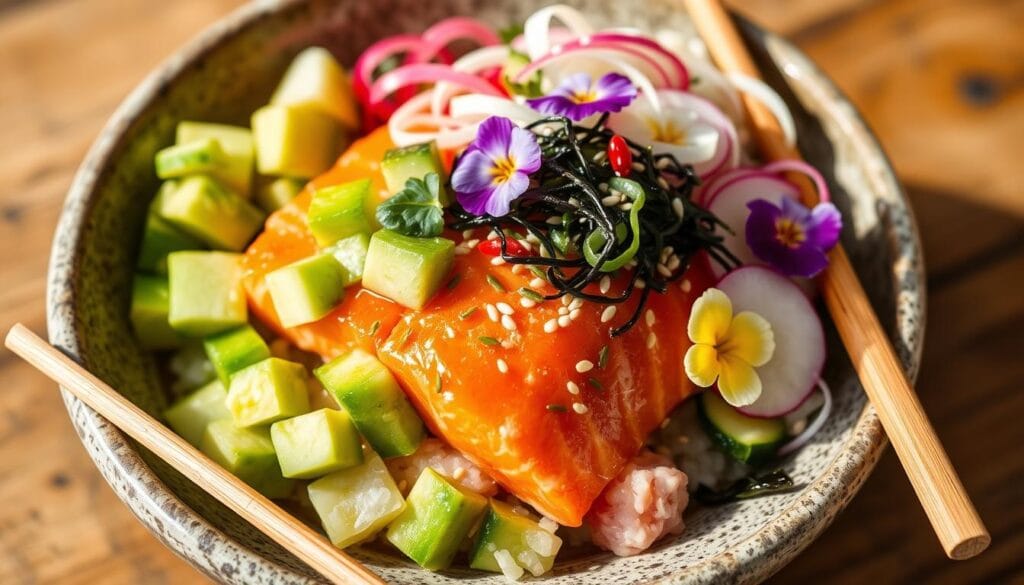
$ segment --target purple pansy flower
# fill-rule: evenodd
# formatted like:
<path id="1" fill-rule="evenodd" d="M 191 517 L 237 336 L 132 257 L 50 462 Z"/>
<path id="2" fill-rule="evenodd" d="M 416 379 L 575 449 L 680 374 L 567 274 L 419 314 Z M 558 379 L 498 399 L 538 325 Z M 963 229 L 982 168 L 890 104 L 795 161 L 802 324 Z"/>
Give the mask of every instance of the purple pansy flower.
<path id="1" fill-rule="evenodd" d="M 529 175 L 539 169 L 542 161 L 541 152 L 534 134 L 513 124 L 508 118 L 492 116 L 483 121 L 478 129 L 476 138 L 459 160 L 453 172 L 451 179 L 459 203 L 468 211 L 477 215 L 504 216 L 510 211 L 510 202 L 526 191 L 530 183 Z"/>
<path id="2" fill-rule="evenodd" d="M 748 246 L 758 258 L 790 276 L 812 277 L 822 271 L 828 264 L 826 253 L 837 243 L 842 225 L 841 215 L 832 203 L 820 203 L 811 210 L 788 197 L 783 197 L 781 207 L 763 199 L 757 199 L 748 203 L 750 214 L 747 219 L 745 232 Z"/>
<path id="3" fill-rule="evenodd" d="M 637 97 L 637 89 L 628 78 L 616 73 L 604 74 L 594 86 L 591 76 L 585 73 L 577 73 L 564 79 L 562 83 L 549 94 L 545 96 L 526 100 L 527 104 L 537 111 L 548 114 L 564 116 L 574 121 L 580 121 L 596 113 L 618 112 L 631 103 Z"/>

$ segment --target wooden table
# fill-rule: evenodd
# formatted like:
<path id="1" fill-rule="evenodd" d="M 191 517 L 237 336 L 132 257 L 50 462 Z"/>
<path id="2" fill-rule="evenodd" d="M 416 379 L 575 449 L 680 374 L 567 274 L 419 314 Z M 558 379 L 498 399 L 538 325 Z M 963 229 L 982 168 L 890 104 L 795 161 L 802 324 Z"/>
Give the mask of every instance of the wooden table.
<path id="1" fill-rule="evenodd" d="M 993 548 L 975 560 L 955 564 L 945 559 L 892 453 L 887 453 L 861 493 L 821 538 L 773 580 L 779 583 L 1024 583 L 1024 174 L 1021 170 L 1024 147 L 1024 0 L 745 0 L 732 2 L 750 17 L 793 39 L 828 71 L 866 115 L 893 159 L 917 212 L 929 271 L 928 335 L 918 391 L 993 536 Z M 199 30 L 241 3 L 237 0 L 0 0 L 0 330 L 19 320 L 43 332 L 45 272 L 52 231 L 73 172 L 107 116 L 144 74 Z M 4 350 L 0 355 L 0 583 L 199 583 L 200 577 L 149 535 L 109 490 L 80 446 L 51 384 Z"/>

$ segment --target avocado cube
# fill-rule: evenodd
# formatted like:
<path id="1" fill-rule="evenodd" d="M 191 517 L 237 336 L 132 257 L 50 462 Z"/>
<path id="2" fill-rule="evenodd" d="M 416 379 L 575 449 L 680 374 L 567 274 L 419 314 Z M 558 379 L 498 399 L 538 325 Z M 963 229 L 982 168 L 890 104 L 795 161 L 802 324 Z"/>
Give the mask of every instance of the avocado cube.
<path id="1" fill-rule="evenodd" d="M 257 195 L 257 202 L 266 212 L 271 213 L 283 207 L 289 203 L 300 193 L 303 188 L 303 182 L 298 180 L 285 177 L 280 177 L 264 185 L 259 191 Z"/>
<path id="2" fill-rule="evenodd" d="M 225 404 L 227 391 L 225 387 L 220 381 L 214 380 L 175 402 L 171 407 L 164 411 L 164 416 L 172 430 L 194 446 L 200 447 L 207 427 L 212 422 L 219 420 L 229 420 L 232 416 Z"/>
<path id="3" fill-rule="evenodd" d="M 320 246 L 325 247 L 354 234 L 372 232 L 372 227 L 365 211 L 365 202 L 370 193 L 371 182 L 368 178 L 328 187 L 316 190 L 310 202 L 308 213 L 308 223 L 311 231 Z"/>
<path id="4" fill-rule="evenodd" d="M 442 285 L 451 269 L 454 259 L 454 242 L 441 237 L 427 238 L 410 237 L 390 230 L 380 230 L 371 237 L 364 268 L 362 283 L 363 287 L 387 297 L 400 304 L 413 309 L 422 309 Z"/>
<path id="5" fill-rule="evenodd" d="M 340 129 L 337 121 L 314 108 L 297 106 L 270 105 L 257 110 L 252 117 L 252 126 L 256 149 L 257 168 L 260 173 L 308 179 L 318 175 L 330 167 L 340 150 Z"/>
<path id="6" fill-rule="evenodd" d="M 282 476 L 268 428 L 251 429 L 235 427 L 230 420 L 217 420 L 208 424 L 201 443 L 201 451 L 225 469 L 268 498 L 282 498 L 290 495 L 293 490 L 295 482 Z"/>
<path id="7" fill-rule="evenodd" d="M 241 254 L 218 252 L 181 251 L 168 255 L 170 303 L 168 320 L 173 328 L 184 335 L 194 337 L 204 337 L 242 325 L 247 322 L 247 304 L 241 281 Z"/>
<path id="8" fill-rule="evenodd" d="M 500 551 L 507 551 L 516 564 L 529 571 L 533 576 L 538 576 L 550 570 L 563 542 L 559 537 L 541 527 L 537 521 L 518 513 L 508 504 L 492 499 L 488 509 L 470 552 L 470 566 L 476 569 L 500 573 L 503 572 L 494 555 Z"/>
<path id="9" fill-rule="evenodd" d="M 159 276 L 135 275 L 133 282 L 130 318 L 134 330 L 141 347 L 148 350 L 161 350 L 178 348 L 182 343 L 183 337 L 171 327 L 168 321 L 170 306 L 170 293 L 167 279 Z"/>
<path id="10" fill-rule="evenodd" d="M 362 279 L 363 272 L 370 239 L 369 235 L 364 232 L 342 239 L 323 251 L 333 256 L 342 266 L 345 270 L 344 286 L 349 286 L 358 282 Z"/>
<path id="11" fill-rule="evenodd" d="M 345 269 L 331 254 L 319 254 L 295 262 L 275 270 L 266 276 L 266 284 L 281 324 L 285 327 L 293 327 L 319 320 L 329 313 L 341 300 L 344 296 Z"/>
<path id="12" fill-rule="evenodd" d="M 407 556 L 424 568 L 434 571 L 446 568 L 451 562 L 458 549 L 486 508 L 487 499 L 478 494 L 460 489 L 450 484 L 429 466 L 421 474 L 408 496 L 405 509 L 388 527 L 386 538 Z"/>
<path id="13" fill-rule="evenodd" d="M 406 181 L 413 178 L 422 180 L 427 174 L 432 172 L 437 174 L 440 180 L 439 200 L 442 206 L 448 206 L 451 201 L 446 189 L 444 187 L 446 174 L 435 141 L 428 142 L 390 149 L 385 154 L 381 164 L 381 169 L 387 188 L 393 194 L 405 189 Z"/>
<path id="14" fill-rule="evenodd" d="M 364 448 L 364 460 L 362 464 L 332 473 L 308 485 L 308 495 L 328 537 L 335 546 L 342 548 L 355 544 L 372 536 L 394 519 L 403 509 L 404 501 L 388 470 L 379 456 L 368 448 Z"/>
<path id="15" fill-rule="evenodd" d="M 235 425 L 241 427 L 264 425 L 306 413 L 309 409 L 306 369 L 300 364 L 277 358 L 271 357 L 238 371 L 231 377 L 226 404 L 231 413 Z"/>
<path id="16" fill-rule="evenodd" d="M 227 158 L 220 144 L 216 139 L 205 138 L 167 147 L 156 153 L 155 160 L 156 175 L 162 179 L 176 178 L 194 174 L 209 173 L 222 167 L 227 163 Z"/>
<path id="17" fill-rule="evenodd" d="M 157 274 L 167 275 L 167 256 L 172 252 L 184 250 L 200 250 L 206 247 L 202 242 L 180 230 L 156 214 L 149 214 L 146 220 L 136 265 L 139 270 Z"/>
<path id="18" fill-rule="evenodd" d="M 278 105 L 307 106 L 321 111 L 333 117 L 346 128 L 359 129 L 360 121 L 350 83 L 344 71 L 329 51 L 321 47 L 309 47 L 298 54 L 291 63 L 271 99 L 271 104 Z"/>
<path id="19" fill-rule="evenodd" d="M 361 439 L 349 416 L 343 411 L 326 408 L 274 423 L 271 427 L 271 436 L 284 477 L 310 479 L 361 464 L 363 460 Z"/>
<path id="20" fill-rule="evenodd" d="M 252 326 L 246 324 L 239 328 L 223 332 L 207 338 L 203 342 L 205 351 L 221 382 L 226 386 L 230 383 L 231 376 L 238 371 L 272 356 L 268 346 Z"/>
<path id="21" fill-rule="evenodd" d="M 231 251 L 242 251 L 249 242 L 261 228 L 265 217 L 262 211 L 237 195 L 227 190 L 214 179 L 205 175 L 195 175 L 182 180 L 178 188 L 161 198 L 158 212 L 160 216 L 182 230 L 216 249 Z"/>
<path id="22" fill-rule="evenodd" d="M 423 424 L 389 369 L 374 356 L 362 350 L 356 350 L 339 357 L 314 370 L 314 374 L 348 414 L 369 444 L 384 458 L 407 455 L 415 451 L 424 435 Z"/>
<path id="23" fill-rule="evenodd" d="M 213 139 L 217 140 L 225 156 L 224 164 L 209 172 L 246 199 L 250 196 L 254 162 L 254 144 L 251 130 L 243 127 L 220 124 L 190 121 L 183 121 L 178 124 L 176 131 L 176 143 L 180 145 L 203 139 Z"/>

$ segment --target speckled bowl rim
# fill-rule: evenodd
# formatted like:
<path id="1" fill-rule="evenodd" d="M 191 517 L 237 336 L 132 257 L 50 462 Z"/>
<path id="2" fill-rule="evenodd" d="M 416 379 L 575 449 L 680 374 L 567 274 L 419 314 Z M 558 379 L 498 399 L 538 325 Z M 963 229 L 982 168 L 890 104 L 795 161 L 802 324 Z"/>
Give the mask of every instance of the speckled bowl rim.
<path id="1" fill-rule="evenodd" d="M 244 5 L 206 29 L 151 73 L 119 106 L 91 147 L 70 187 L 54 236 L 48 276 L 47 319 L 50 341 L 75 358 L 79 358 L 82 346 L 75 320 L 76 294 L 73 285 L 78 252 L 99 186 L 122 147 L 126 130 L 144 113 L 156 97 L 199 59 L 216 49 L 220 44 L 294 1 L 263 0 Z M 203 573 L 216 580 L 234 580 L 215 561 L 227 555 L 240 560 L 260 582 L 308 582 L 307 578 L 246 548 L 195 513 L 175 495 L 140 457 L 136 447 L 127 437 L 63 388 L 63 399 L 76 430 L 104 478 L 140 521 L 172 551 Z M 859 490 L 882 454 L 887 441 L 874 408 L 868 403 L 837 457 L 819 477 L 805 488 L 801 497 L 752 535 L 729 549 L 661 579 L 663 583 L 736 581 L 751 582 L 764 579 L 780 569 L 813 541 Z M 858 148 L 872 152 L 879 160 L 882 177 L 898 195 L 899 207 L 893 212 L 906 215 L 905 227 L 910 244 L 902 250 L 903 269 L 897 279 L 910 280 L 916 297 L 897 300 L 897 313 L 902 315 L 898 328 L 911 340 L 905 365 L 912 380 L 916 377 L 921 354 L 925 314 L 924 273 L 919 236 L 912 211 L 877 140 L 847 98 L 816 65 L 785 41 L 766 32 L 765 41 L 782 45 L 805 72 L 811 73 L 846 117 Z M 913 331 L 902 331 L 908 322 L 915 324 Z M 912 313 L 906 316 L 899 310 L 910 307 Z M 209 538 L 196 538 L 200 532 Z"/>

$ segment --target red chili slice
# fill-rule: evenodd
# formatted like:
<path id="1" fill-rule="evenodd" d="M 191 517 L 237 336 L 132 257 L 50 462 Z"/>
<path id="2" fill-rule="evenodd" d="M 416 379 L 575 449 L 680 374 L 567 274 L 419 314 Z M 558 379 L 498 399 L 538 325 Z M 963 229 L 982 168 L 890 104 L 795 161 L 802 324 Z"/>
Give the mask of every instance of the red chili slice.
<path id="1" fill-rule="evenodd" d="M 500 239 L 493 239 L 481 242 L 476 248 L 485 255 L 494 256 L 501 256 L 501 243 Z M 506 237 L 506 247 L 507 255 L 512 256 L 525 256 L 529 254 L 527 249 L 515 239 L 511 237 Z"/>
<path id="2" fill-rule="evenodd" d="M 625 177 L 629 175 L 632 169 L 632 153 L 628 145 L 623 137 L 619 135 L 615 135 L 610 139 L 607 151 L 608 159 L 612 169 L 618 176 Z"/>

